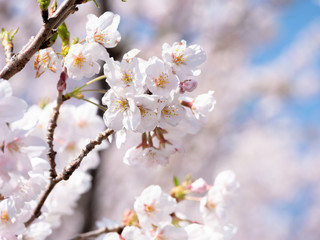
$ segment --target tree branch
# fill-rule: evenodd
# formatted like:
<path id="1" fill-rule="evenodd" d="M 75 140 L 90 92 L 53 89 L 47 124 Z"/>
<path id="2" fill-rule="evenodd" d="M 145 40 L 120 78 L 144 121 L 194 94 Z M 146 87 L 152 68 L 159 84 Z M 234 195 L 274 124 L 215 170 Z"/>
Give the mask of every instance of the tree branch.
<path id="1" fill-rule="evenodd" d="M 34 209 L 31 217 L 30 218 L 26 223 L 25 221 L 25 226 L 27 227 L 37 218 L 41 215 L 41 209 L 44 204 L 44 203 L 55 186 L 59 181 L 53 180 L 55 179 L 50 179 L 50 183 L 47 186 L 45 190 L 42 194 L 38 203 L 37 204 L 36 208 Z"/>
<path id="2" fill-rule="evenodd" d="M 114 133 L 114 130 L 110 129 L 108 129 L 103 132 L 99 134 L 95 140 L 91 140 L 89 144 L 88 143 L 84 149 L 83 148 L 79 156 L 71 162 L 69 166 L 65 167 L 63 171 L 58 176 L 56 179 L 59 181 L 63 179 L 64 180 L 68 180 L 69 178 L 73 173 L 80 165 L 84 157 L 94 149 L 95 147 L 96 146 L 101 144 L 103 140 L 107 139 L 110 135 Z"/>
<path id="3" fill-rule="evenodd" d="M 106 227 L 104 228 L 98 229 L 84 233 L 80 234 L 77 236 L 71 239 L 72 240 L 82 240 L 94 238 L 100 236 L 101 234 L 105 234 L 111 232 L 116 232 L 120 234 L 123 230 L 124 226 L 118 226 L 118 227 L 110 229 Z"/>
<path id="4" fill-rule="evenodd" d="M 57 183 L 58 183 L 63 180 L 68 180 L 70 177 L 74 172 L 80 165 L 84 157 L 93 150 L 96 146 L 101 144 L 103 140 L 107 139 L 110 135 L 114 133 L 114 130 L 110 129 L 108 129 L 103 132 L 98 134 L 98 135 L 95 140 L 91 140 L 82 150 L 78 157 L 73 160 L 69 165 L 70 166 L 65 167 L 63 171 L 55 178 L 54 179 L 50 179 L 50 183 L 47 186 L 45 190 L 42 194 L 39 201 L 36 206 L 30 218 L 26 223 L 25 221 L 25 226 L 27 227 L 37 218 L 41 215 L 41 209 L 49 195 Z"/>
<path id="5" fill-rule="evenodd" d="M 56 170 L 55 169 L 56 165 L 55 161 L 56 151 L 52 148 L 54 147 L 53 143 L 54 137 L 54 132 L 57 126 L 57 122 L 59 114 L 60 108 L 63 103 L 66 99 L 63 98 L 62 92 L 59 92 L 59 94 L 57 98 L 57 103 L 55 107 L 53 109 L 53 114 L 49 122 L 49 125 L 47 131 L 47 137 L 46 139 L 49 149 L 47 153 L 47 155 L 50 165 L 50 179 L 55 179 L 57 176 Z"/>
<path id="6" fill-rule="evenodd" d="M 74 0 L 65 0 L 62 4 L 53 15 L 49 18 L 47 22 L 43 24 L 43 25 L 36 36 L 31 38 L 29 41 L 22 49 L 19 53 L 11 58 L 0 72 L 0 78 L 8 80 L 14 75 L 22 69 L 36 52 L 41 49 L 41 47 L 52 35 L 57 27 L 72 13 L 77 10 L 76 6 L 78 1 Z"/>

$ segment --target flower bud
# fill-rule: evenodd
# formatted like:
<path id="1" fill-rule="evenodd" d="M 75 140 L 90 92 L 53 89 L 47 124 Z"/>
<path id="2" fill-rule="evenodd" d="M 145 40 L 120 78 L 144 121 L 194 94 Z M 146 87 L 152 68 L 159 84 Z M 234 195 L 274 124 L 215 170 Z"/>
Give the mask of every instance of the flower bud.
<path id="1" fill-rule="evenodd" d="M 182 82 L 181 81 L 179 86 L 180 88 L 180 93 L 184 93 L 185 91 L 190 92 L 192 92 L 196 88 L 198 83 L 196 82 L 198 81 L 191 79 L 187 79 L 189 80 L 186 80 Z"/>
<path id="2" fill-rule="evenodd" d="M 50 3 L 50 0 L 38 0 L 38 4 L 41 10 L 42 11 L 47 10 Z"/>
<path id="3" fill-rule="evenodd" d="M 60 78 L 57 84 L 57 89 L 59 92 L 63 92 L 66 88 L 66 81 L 67 75 L 65 71 L 62 71 L 60 75 Z"/>
<path id="4" fill-rule="evenodd" d="M 130 209 L 128 209 L 123 213 L 122 220 L 123 224 L 126 226 L 139 226 L 138 218 L 136 213 L 134 213 L 136 212 Z"/>
<path id="5" fill-rule="evenodd" d="M 188 187 L 192 192 L 203 193 L 207 190 L 207 184 L 204 179 L 200 178 L 195 181 Z"/>
<path id="6" fill-rule="evenodd" d="M 178 186 L 174 187 L 171 191 L 170 195 L 174 198 L 179 202 L 179 201 L 184 200 L 185 197 L 187 193 L 185 188 L 182 186 Z"/>

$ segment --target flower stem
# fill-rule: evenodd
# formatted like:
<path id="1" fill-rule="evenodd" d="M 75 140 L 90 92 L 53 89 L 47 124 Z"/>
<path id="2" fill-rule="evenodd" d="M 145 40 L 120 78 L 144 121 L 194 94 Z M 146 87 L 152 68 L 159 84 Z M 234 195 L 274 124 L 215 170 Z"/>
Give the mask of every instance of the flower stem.
<path id="1" fill-rule="evenodd" d="M 82 86 L 76 89 L 80 90 L 85 87 L 93 83 L 107 78 L 105 77 L 107 76 L 103 75 L 101 76 L 100 76 L 88 82 Z"/>
<path id="2" fill-rule="evenodd" d="M 74 97 L 80 100 L 82 100 L 90 103 L 96 106 L 100 109 L 105 112 L 105 111 L 108 109 L 102 106 L 87 99 L 83 98 L 80 98 Z"/>
<path id="3" fill-rule="evenodd" d="M 80 92 L 94 92 L 103 93 L 103 94 L 107 92 L 107 90 L 97 89 L 86 89 L 88 90 L 83 90 Z"/>

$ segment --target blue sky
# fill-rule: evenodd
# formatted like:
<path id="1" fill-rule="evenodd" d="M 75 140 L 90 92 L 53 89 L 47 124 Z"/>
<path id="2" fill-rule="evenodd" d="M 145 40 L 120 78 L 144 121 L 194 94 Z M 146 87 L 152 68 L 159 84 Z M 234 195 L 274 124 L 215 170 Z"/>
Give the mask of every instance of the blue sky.
<path id="1" fill-rule="evenodd" d="M 270 61 L 277 57 L 289 45 L 293 42 L 299 33 L 301 31 L 312 21 L 318 19 L 320 22 L 320 5 L 315 4 L 315 1 L 309 0 L 296 0 L 292 2 L 294 3 L 286 7 L 280 16 L 279 27 L 279 31 L 276 37 L 273 41 L 266 45 L 258 49 L 253 59 L 253 63 L 260 64 Z"/>
<path id="2" fill-rule="evenodd" d="M 252 64 L 257 65 L 262 65 L 272 61 L 282 54 L 283 51 L 295 41 L 301 31 L 302 31 L 312 22 L 316 20 L 320 21 L 320 5 L 316 4 L 316 2 L 311 0 L 296 0 L 282 11 L 280 17 L 278 31 L 275 38 L 270 42 L 258 48 L 254 54 L 252 60 Z M 313 96 L 313 97 L 301 100 L 302 99 L 290 99 L 287 103 L 286 110 L 282 113 L 289 117 L 298 124 L 318 126 L 320 118 L 320 94 Z M 320 74 L 320 51 L 318 56 L 317 67 Z M 320 82 L 320 75 L 318 79 Z"/>

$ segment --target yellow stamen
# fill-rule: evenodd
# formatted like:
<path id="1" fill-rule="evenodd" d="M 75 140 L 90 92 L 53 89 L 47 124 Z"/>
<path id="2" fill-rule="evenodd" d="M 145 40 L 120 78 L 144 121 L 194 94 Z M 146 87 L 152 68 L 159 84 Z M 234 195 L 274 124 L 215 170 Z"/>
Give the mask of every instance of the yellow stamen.
<path id="1" fill-rule="evenodd" d="M 153 205 L 146 205 L 145 203 L 144 208 L 145 212 L 151 214 L 153 211 L 154 213 L 154 209 L 155 210 Z"/>
<path id="2" fill-rule="evenodd" d="M 173 116 L 178 116 L 178 114 L 174 112 L 176 111 L 174 108 L 166 107 L 162 110 L 162 113 L 166 116 L 164 117 L 171 118 Z"/>
<path id="3" fill-rule="evenodd" d="M 118 101 L 117 99 L 118 106 L 120 110 L 121 111 L 125 111 L 129 106 L 127 100 L 119 99 Z"/>
<path id="4" fill-rule="evenodd" d="M 214 202 L 209 200 L 205 203 L 207 204 L 205 205 L 207 208 L 212 210 L 216 208 L 216 206 Z"/>
<path id="5" fill-rule="evenodd" d="M 10 219 L 8 211 L 4 210 L 1 210 L 0 215 L 0 221 L 6 223 L 11 223 L 11 219 Z"/>
<path id="6" fill-rule="evenodd" d="M 111 42 L 109 41 L 111 40 L 107 39 L 108 34 L 100 32 L 98 32 L 96 31 L 93 36 L 93 38 L 96 42 L 101 43 L 107 43 L 107 44 Z"/>
<path id="7" fill-rule="evenodd" d="M 20 152 L 20 148 L 18 143 L 18 139 L 15 139 L 15 140 L 7 144 L 7 146 L 6 146 L 9 151 L 12 152 Z"/>
<path id="8" fill-rule="evenodd" d="M 85 127 L 87 125 L 87 121 L 81 120 L 77 123 L 77 125 L 80 129 L 81 128 Z"/>
<path id="9" fill-rule="evenodd" d="M 83 64 L 85 61 L 85 57 L 82 57 L 84 56 L 80 53 L 77 55 L 72 55 L 74 60 L 73 62 L 73 66 L 75 67 L 82 68 Z"/>
<path id="10" fill-rule="evenodd" d="M 168 74 L 164 73 L 162 73 L 158 78 L 154 79 L 153 79 L 157 87 L 161 87 L 164 88 L 166 84 L 170 83 L 168 79 Z"/>
<path id="11" fill-rule="evenodd" d="M 172 54 L 173 62 L 174 63 L 177 65 L 183 64 L 184 63 L 186 59 L 183 54 L 184 53 L 178 53 L 177 49 L 175 52 L 175 53 Z"/>
<path id="12" fill-rule="evenodd" d="M 130 71 L 126 72 L 128 71 L 124 71 L 122 75 L 121 81 L 122 81 L 127 85 L 129 85 L 133 80 L 132 76 L 132 72 Z"/>

